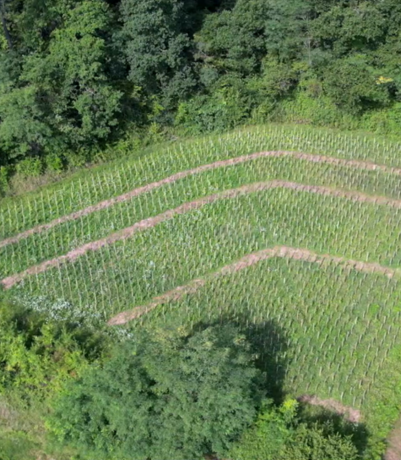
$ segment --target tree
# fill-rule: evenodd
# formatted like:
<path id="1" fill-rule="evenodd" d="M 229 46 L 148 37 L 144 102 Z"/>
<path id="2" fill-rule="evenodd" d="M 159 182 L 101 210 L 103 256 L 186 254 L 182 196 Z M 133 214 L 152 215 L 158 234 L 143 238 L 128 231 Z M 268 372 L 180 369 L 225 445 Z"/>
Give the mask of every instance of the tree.
<path id="1" fill-rule="evenodd" d="M 376 1 L 374 5 L 367 2 L 363 2 L 354 5 L 350 2 L 350 6 L 338 5 L 335 6 L 315 20 L 313 26 L 313 32 L 315 41 L 320 47 L 332 50 L 334 54 L 337 58 L 345 55 L 350 52 L 361 52 L 365 50 L 373 49 L 382 43 L 385 37 L 386 25 L 386 20 L 385 15 L 379 9 Z"/>
<path id="2" fill-rule="evenodd" d="M 233 326 L 207 328 L 192 335 L 140 332 L 136 333 L 135 339 L 116 348 L 107 362 L 101 367 L 96 367 L 67 388 L 55 404 L 54 413 L 49 421 L 50 429 L 62 443 L 73 446 L 98 458 L 111 458 L 164 460 L 170 458 L 186 460 L 200 458 L 213 452 L 223 454 L 240 433 L 253 421 L 262 395 L 260 390 L 261 374 L 254 366 L 255 359 L 245 338 Z"/>
<path id="3" fill-rule="evenodd" d="M 123 23 L 123 28 L 122 32 L 125 43 L 125 52 L 129 68 L 129 79 L 144 92 L 146 96 L 161 96 L 166 107 L 173 105 L 181 98 L 186 97 L 194 88 L 196 84 L 191 62 L 191 41 L 188 33 L 192 22 L 184 2 L 180 0 L 122 0 L 120 9 Z"/>
<path id="4" fill-rule="evenodd" d="M 115 66 L 112 62 L 113 48 L 113 15 L 105 0 L 82 0 L 75 3 L 53 0 L 46 7 L 40 2 L 27 1 L 10 16 L 15 25 L 12 29 L 15 39 L 14 49 L 1 51 L 0 60 L 6 64 L 0 72 L 0 122 L 1 146 L 10 159 L 20 156 L 41 154 L 45 152 L 63 152 L 67 149 L 91 146 L 107 138 L 118 122 L 122 93 L 116 86 Z"/>
<path id="5" fill-rule="evenodd" d="M 102 0 L 89 0 L 82 3 L 66 13 L 64 27 L 54 33 L 47 62 L 51 70 L 49 73 L 52 83 L 53 94 L 58 96 L 54 100 L 53 112 L 56 116 L 58 122 L 56 126 L 59 132 L 71 133 L 71 138 L 77 138 L 78 142 L 86 142 L 104 138 L 108 136 L 113 126 L 117 124 L 117 115 L 122 94 L 119 90 L 113 88 L 107 73 L 112 51 L 110 44 L 110 30 L 112 23 L 110 11 L 106 3 Z"/>
<path id="6" fill-rule="evenodd" d="M 217 69 L 220 74 L 225 74 L 229 72 L 235 72 L 242 76 L 247 76 L 256 72 L 260 69 L 260 61 L 266 54 L 266 44 L 264 36 L 265 22 L 268 14 L 268 10 L 265 0 L 258 0 L 250 2 L 246 0 L 239 0 L 232 10 L 228 9 L 206 16 L 202 29 L 195 36 L 197 48 L 197 57 L 203 64 L 203 72 L 211 68 Z"/>
<path id="7" fill-rule="evenodd" d="M 365 110 L 377 107 L 384 107 L 390 103 L 390 95 L 386 84 L 381 84 L 380 75 L 377 69 L 375 69 L 367 56 L 360 54 L 356 54 L 343 59 L 337 59 L 325 69 L 324 78 L 324 88 L 326 92 L 339 107 L 351 113 L 356 114 L 361 113 Z"/>
<path id="8" fill-rule="evenodd" d="M 9 49 L 13 48 L 13 44 L 11 36 L 9 30 L 6 17 L 6 4 L 5 0 L 0 0 L 0 18 L 2 26 L 4 36 L 7 42 L 8 47 Z"/>

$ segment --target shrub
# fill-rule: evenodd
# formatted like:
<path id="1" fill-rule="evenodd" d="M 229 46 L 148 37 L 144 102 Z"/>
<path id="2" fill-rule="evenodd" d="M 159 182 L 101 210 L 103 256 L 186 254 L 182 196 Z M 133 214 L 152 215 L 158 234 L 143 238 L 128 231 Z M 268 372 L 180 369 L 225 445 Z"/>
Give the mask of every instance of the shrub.
<path id="1" fill-rule="evenodd" d="M 62 387 L 66 380 L 75 376 L 90 362 L 98 358 L 101 353 L 102 345 L 99 337 L 83 328 L 71 327 L 66 323 L 48 322 L 44 315 L 38 313 L 4 301 L 0 305 L 0 388 L 3 394 L 12 394 L 23 396 L 23 400 L 29 405 L 31 400 L 42 401 Z"/>
<path id="2" fill-rule="evenodd" d="M 324 428 L 316 424 L 309 428 L 305 423 L 301 423 L 296 429 L 293 436 L 290 439 L 282 456 L 276 460 L 353 460 L 359 458 L 356 448 L 349 437 L 344 437 L 339 433 L 335 433 L 330 425 Z"/>
<path id="3" fill-rule="evenodd" d="M 8 189 L 9 188 L 8 179 L 8 169 L 4 166 L 0 166 L 0 195 L 5 193 Z"/>
<path id="4" fill-rule="evenodd" d="M 43 165 L 41 159 L 33 157 L 29 157 L 22 160 L 16 165 L 16 169 L 17 173 L 18 173 L 24 177 L 39 177 L 43 171 Z"/>
<path id="5" fill-rule="evenodd" d="M 323 425 L 316 423 L 309 425 L 305 422 L 301 422 L 297 416 L 298 402 L 290 399 L 278 408 L 269 404 L 264 407 L 254 425 L 244 433 L 240 440 L 234 446 L 228 455 L 231 460 L 355 460 L 359 458 L 357 450 L 351 438 L 335 431 L 334 422 L 329 420 Z"/>
<path id="6" fill-rule="evenodd" d="M 55 153 L 53 153 L 46 156 L 46 163 L 47 169 L 54 172 L 59 173 L 63 170 L 64 166 L 64 164 L 62 156 Z"/>
<path id="7" fill-rule="evenodd" d="M 282 454 L 289 439 L 293 435 L 294 431 L 291 425 L 296 413 L 297 402 L 293 400 L 288 400 L 280 408 L 275 408 L 271 403 L 267 403 L 259 415 L 255 424 L 248 430 L 243 435 L 240 441 L 236 443 L 230 452 L 229 457 L 233 460 L 276 460 Z"/>

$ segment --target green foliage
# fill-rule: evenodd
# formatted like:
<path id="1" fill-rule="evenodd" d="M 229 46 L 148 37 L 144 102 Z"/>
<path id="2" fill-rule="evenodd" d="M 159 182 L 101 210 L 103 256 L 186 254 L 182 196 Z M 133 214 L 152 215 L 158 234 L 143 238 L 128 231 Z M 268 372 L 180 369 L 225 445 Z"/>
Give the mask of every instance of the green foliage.
<path id="1" fill-rule="evenodd" d="M 63 158 L 63 166 L 81 167 L 85 162 L 104 161 L 112 148 L 133 132 L 140 133 L 144 144 L 159 142 L 164 133 L 172 131 L 193 134 L 230 129 L 239 125 L 269 121 L 291 121 L 399 134 L 398 106 L 401 88 L 399 25 L 401 21 L 400 8 L 396 0 L 371 1 L 297 0 L 222 0 L 218 1 L 202 0 L 48 0 L 2 0 L 0 46 L 0 164 L 14 163 L 31 156 Z M 48 168 L 57 172 L 63 168 L 56 159 Z"/>
<path id="2" fill-rule="evenodd" d="M 57 401 L 48 426 L 61 442 L 72 445 L 99 458 L 154 459 L 200 459 L 211 452 L 224 453 L 233 441 L 254 418 L 260 401 L 260 374 L 254 366 L 254 357 L 246 340 L 235 328 L 228 326 L 217 327 L 210 327 L 195 333 L 191 336 L 171 334 L 164 331 L 136 332 L 133 342 L 129 341 L 115 349 L 110 358 L 103 366 L 91 369 L 78 380 L 71 384 Z"/>
<path id="3" fill-rule="evenodd" d="M 295 429 L 293 435 L 290 439 L 282 456 L 274 460 L 319 460 L 323 459 L 328 460 L 355 460 L 360 458 L 356 448 L 349 438 L 344 438 L 340 433 L 335 433 L 330 425 L 325 428 L 319 427 L 319 425 L 309 426 L 302 424 Z"/>
<path id="4" fill-rule="evenodd" d="M 112 38 L 113 16 L 106 2 L 102 0 L 84 0 L 70 4 L 54 0 L 51 5 L 39 6 L 34 2 L 25 2 L 22 8 L 13 10 L 11 4 L 10 23 L 16 22 L 13 31 L 15 45 L 12 50 L 1 51 L 0 59 L 5 63 L 0 80 L 0 135 L 3 149 L 9 160 L 24 155 L 62 152 L 67 148 L 77 148 L 86 144 L 94 144 L 110 136 L 111 130 L 116 127 L 122 92 L 114 87 L 118 65 L 110 63 L 113 46 Z"/>
<path id="5" fill-rule="evenodd" d="M 54 172 L 59 173 L 63 170 L 64 166 L 63 158 L 59 155 L 55 153 L 51 154 L 46 155 L 46 165 L 47 169 Z"/>
<path id="6" fill-rule="evenodd" d="M 388 25 L 386 16 L 377 4 L 367 1 L 353 4 L 351 2 L 348 7 L 340 4 L 333 7 L 328 11 L 319 16 L 313 23 L 313 31 L 314 39 L 317 40 L 322 48 L 328 48 L 332 50 L 335 57 L 341 57 L 345 55 L 376 47 L 382 43 L 385 38 L 386 28 Z"/>
<path id="7" fill-rule="evenodd" d="M 72 330 L 67 324 L 60 324 L 48 322 L 44 316 L 37 313 L 7 302 L 2 302 L 0 313 L 0 387 L 4 394 L 18 394 L 28 405 L 35 401 L 42 401 L 59 390 L 67 380 L 79 374 L 88 362 L 96 358 L 102 347 L 96 338 L 91 338 L 87 331 Z"/>
<path id="8" fill-rule="evenodd" d="M 0 292 L 0 456 L 1 460 L 34 460 L 38 458 L 56 458 L 66 460 L 71 458 L 71 453 L 58 448 L 56 454 L 52 446 L 48 444 L 44 423 L 44 416 L 49 410 L 48 402 L 70 380 L 77 378 L 87 367 L 91 363 L 99 359 L 107 348 L 108 338 L 103 332 L 96 332 L 83 324 L 60 318 L 60 311 L 55 312 L 52 317 L 41 312 L 41 305 L 33 302 L 18 303 L 9 301 Z"/>
<path id="9" fill-rule="evenodd" d="M 37 157 L 26 158 L 20 161 L 16 166 L 16 170 L 21 176 L 26 177 L 38 177 L 43 171 L 43 165 L 41 159 Z"/>
<path id="10" fill-rule="evenodd" d="M 233 460 L 276 460 L 281 459 L 286 445 L 294 434 L 294 430 L 291 425 L 296 415 L 297 403 L 295 400 L 288 400 L 280 407 L 276 408 L 270 404 L 263 408 L 253 426 L 247 430 L 229 452 L 229 457 Z"/>
<path id="11" fill-rule="evenodd" d="M 117 123 L 116 115 L 119 110 L 122 93 L 114 89 L 108 80 L 107 72 L 108 60 L 111 56 L 111 47 L 107 39 L 112 23 L 109 10 L 106 3 L 101 0 L 93 0 L 82 2 L 64 14 L 64 27 L 55 31 L 53 35 L 45 65 L 42 61 L 28 60 L 28 65 L 32 66 L 27 76 L 33 79 L 43 79 L 42 88 L 55 101 L 50 110 L 54 116 L 53 127 L 59 133 L 68 134 L 69 142 L 78 147 L 84 143 L 107 137 L 112 129 Z"/>
<path id="12" fill-rule="evenodd" d="M 11 159 L 29 154 L 36 153 L 46 144 L 51 137 L 52 133 L 51 129 L 46 122 L 45 113 L 39 102 L 39 89 L 33 85 L 29 85 L 31 86 L 18 88 L 18 87 L 0 88 L 0 118 L 2 121 L 0 124 L 0 137 L 1 147 L 7 154 L 7 158 Z"/>
<path id="13" fill-rule="evenodd" d="M 8 184 L 9 176 L 9 172 L 6 166 L 0 166 L 0 195 L 3 194 L 8 191 L 9 187 L 9 182 Z"/>
<path id="14" fill-rule="evenodd" d="M 234 128 L 244 122 L 249 117 L 250 107 L 249 95 L 240 80 L 234 78 L 227 81 L 220 80 L 218 86 L 210 96 L 203 95 L 192 99 L 188 102 L 181 103 L 178 109 L 175 121 L 176 125 L 186 128 L 188 132 L 203 133 L 201 132 L 216 131 L 221 132 L 225 130 Z"/>
<path id="15" fill-rule="evenodd" d="M 234 72 L 243 76 L 254 73 L 260 66 L 260 60 L 266 53 L 264 36 L 265 22 L 268 12 L 265 1 L 258 0 L 250 2 L 243 0 L 238 0 L 233 9 L 228 9 L 206 16 L 202 28 L 194 37 L 197 48 L 197 57 L 205 64 L 200 71 L 205 83 L 205 73 L 210 73 L 212 68 L 219 73 Z"/>
<path id="16" fill-rule="evenodd" d="M 366 56 L 357 54 L 347 58 L 337 60 L 331 65 L 327 69 L 325 73 L 324 88 L 326 92 L 338 106 L 354 114 L 369 108 L 382 107 L 389 104 L 390 100 L 388 91 L 386 85 L 380 84 L 379 76 L 373 67 L 366 58 Z"/>
<path id="17" fill-rule="evenodd" d="M 233 460 L 353 460 L 360 458 L 351 438 L 335 431 L 333 423 L 327 422 L 323 425 L 316 423 L 309 425 L 304 422 L 300 422 L 297 416 L 297 402 L 293 400 L 287 400 L 280 408 L 269 407 L 260 413 L 257 420 L 253 426 L 245 432 L 229 453 L 229 457 Z"/>
<path id="18" fill-rule="evenodd" d="M 35 450 L 38 451 L 38 445 L 30 440 L 22 433 L 14 433 L 10 434 L 9 432 L 3 435 L 0 434 L 0 460 L 35 460 Z"/>
<path id="19" fill-rule="evenodd" d="M 179 0 L 122 0 L 120 8 L 123 24 L 124 49 L 130 69 L 129 74 L 129 79 L 149 96 L 159 94 L 164 102 L 163 105 L 169 106 L 192 91 L 196 82 L 192 68 L 190 54 L 191 42 L 188 33 L 190 20 L 183 1 Z"/>

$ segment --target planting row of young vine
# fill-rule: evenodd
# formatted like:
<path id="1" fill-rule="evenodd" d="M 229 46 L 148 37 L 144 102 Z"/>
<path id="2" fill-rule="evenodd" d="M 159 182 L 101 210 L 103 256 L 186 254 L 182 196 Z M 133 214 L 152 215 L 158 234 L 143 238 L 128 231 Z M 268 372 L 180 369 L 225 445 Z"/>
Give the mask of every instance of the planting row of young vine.
<path id="1" fill-rule="evenodd" d="M 183 203 L 218 192 L 256 182 L 279 179 L 314 185 L 322 185 L 343 190 L 356 190 L 372 195 L 385 196 L 397 199 L 401 199 L 401 176 L 378 171 L 372 171 L 349 167 L 310 162 L 289 157 L 267 157 L 231 166 L 214 169 L 181 179 L 107 208 L 57 225 L 40 233 L 35 233 L 12 244 L 0 248 L 0 279 L 22 271 L 33 265 L 66 253 L 88 242 L 102 238 L 111 233 L 129 226 L 138 221 L 176 207 Z"/>
<path id="2" fill-rule="evenodd" d="M 171 219 L 143 232 L 137 233 L 130 238 L 85 254 L 74 261 L 30 277 L 15 287 L 13 291 L 39 295 L 44 292 L 53 299 L 64 298 L 81 307 L 103 315 L 105 319 L 112 314 L 144 302 L 156 295 L 227 264 L 249 253 L 277 245 L 307 248 L 321 254 L 328 253 L 360 261 L 375 262 L 391 267 L 400 267 L 399 241 L 401 233 L 401 210 L 367 203 L 355 202 L 342 198 L 284 189 L 272 189 L 220 200 Z"/>
<path id="3" fill-rule="evenodd" d="M 173 173 L 216 161 L 265 150 L 287 150 L 307 152 L 341 158 L 367 160 L 393 167 L 401 167 L 401 143 L 368 136 L 302 127 L 290 127 L 271 125 L 240 130 L 224 135 L 214 135 L 196 140 L 180 142 L 159 148 L 139 159 L 134 156 L 78 174 L 65 181 L 24 196 L 3 200 L 0 204 L 0 238 L 5 238 L 37 225 L 45 223 L 88 206 L 121 194 L 141 185 L 161 179 Z"/>

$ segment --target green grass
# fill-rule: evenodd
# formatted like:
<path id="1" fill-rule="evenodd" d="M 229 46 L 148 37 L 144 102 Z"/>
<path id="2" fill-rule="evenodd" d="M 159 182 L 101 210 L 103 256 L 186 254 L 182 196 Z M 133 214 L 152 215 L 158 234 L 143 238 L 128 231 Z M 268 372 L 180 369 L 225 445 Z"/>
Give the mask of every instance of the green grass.
<path id="1" fill-rule="evenodd" d="M 279 179 L 314 185 L 322 185 L 345 190 L 356 190 L 368 194 L 401 199 L 401 176 L 398 175 L 319 163 L 314 163 L 289 157 L 261 158 L 234 166 L 220 168 L 191 176 L 134 198 L 127 202 L 117 204 L 111 207 L 65 223 L 0 249 L 0 278 L 22 271 L 30 266 L 63 254 L 88 242 L 99 239 L 149 216 L 153 216 L 192 200 L 249 183 Z"/>
<path id="2" fill-rule="evenodd" d="M 399 233 L 401 226 L 401 210 L 364 203 L 356 203 L 345 199 L 283 189 L 275 189 L 218 201 L 160 224 L 154 228 L 137 234 L 127 240 L 110 245 L 95 252 L 89 252 L 75 261 L 35 276 L 31 276 L 12 290 L 28 295 L 40 295 L 44 293 L 53 300 L 61 297 L 86 310 L 91 310 L 106 317 L 146 301 L 156 295 L 227 264 L 249 253 L 277 245 L 285 245 L 310 249 L 318 253 L 328 253 L 358 260 L 376 262 L 393 267 L 400 267 Z"/>
<path id="3" fill-rule="evenodd" d="M 111 197 L 119 195 L 141 185 L 158 180 L 179 171 L 216 161 L 265 150 L 291 150 L 319 154 L 341 158 L 368 160 L 389 166 L 401 167 L 401 142 L 388 140 L 384 138 L 307 127 L 270 125 L 244 129 L 223 135 L 214 135 L 203 138 L 176 143 L 157 148 L 139 160 L 136 156 L 88 170 L 75 175 L 66 180 L 32 193 L 14 198 L 0 200 L 0 238 L 4 238 Z"/>

